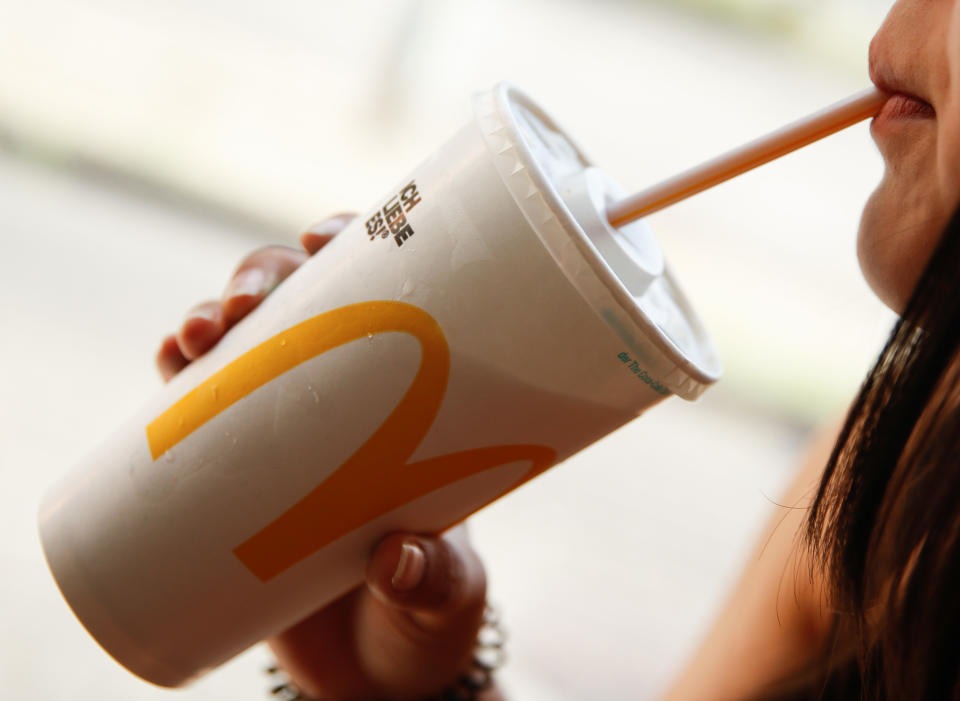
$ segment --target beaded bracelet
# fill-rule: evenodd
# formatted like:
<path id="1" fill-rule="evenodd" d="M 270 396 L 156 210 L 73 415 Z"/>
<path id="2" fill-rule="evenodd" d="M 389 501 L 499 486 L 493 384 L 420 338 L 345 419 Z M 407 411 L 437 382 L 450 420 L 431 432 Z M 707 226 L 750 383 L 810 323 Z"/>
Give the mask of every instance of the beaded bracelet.
<path id="1" fill-rule="evenodd" d="M 459 676 L 453 684 L 440 692 L 425 698 L 423 701 L 475 701 L 479 693 L 491 687 L 493 680 L 493 673 L 505 664 L 506 658 L 504 647 L 506 633 L 501 623 L 499 613 L 491 604 L 487 603 L 484 610 L 482 624 L 478 634 L 470 669 Z M 323 701 L 319 699 L 309 699 L 285 676 L 281 668 L 275 663 L 268 666 L 265 671 L 272 677 L 274 682 L 269 691 L 269 697 L 276 701 Z"/>

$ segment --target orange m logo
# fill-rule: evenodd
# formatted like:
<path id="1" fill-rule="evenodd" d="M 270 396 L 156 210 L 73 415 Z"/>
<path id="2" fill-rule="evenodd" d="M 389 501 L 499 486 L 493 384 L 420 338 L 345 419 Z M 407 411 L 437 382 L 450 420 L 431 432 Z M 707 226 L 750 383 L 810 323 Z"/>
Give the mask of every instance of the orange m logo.
<path id="1" fill-rule="evenodd" d="M 258 345 L 198 385 L 148 425 L 145 432 L 154 461 L 228 407 L 295 366 L 346 343 L 375 334 L 401 331 L 416 337 L 422 348 L 420 365 L 410 388 L 378 430 L 337 470 L 277 518 L 232 551 L 253 574 L 265 582 L 349 532 L 421 496 L 488 469 L 518 461 L 529 461 L 532 467 L 511 487 L 516 487 L 552 466 L 557 454 L 550 448 L 533 445 L 496 446 L 469 450 L 407 464 L 435 420 L 447 386 L 450 359 L 448 346 L 438 323 L 422 309 L 402 302 L 378 301 L 344 306 L 304 321 Z"/>

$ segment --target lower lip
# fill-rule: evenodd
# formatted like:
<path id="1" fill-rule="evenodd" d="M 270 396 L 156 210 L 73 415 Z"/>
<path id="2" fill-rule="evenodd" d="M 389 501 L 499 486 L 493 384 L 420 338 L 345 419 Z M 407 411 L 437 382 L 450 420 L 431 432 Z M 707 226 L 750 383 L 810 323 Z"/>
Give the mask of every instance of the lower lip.
<path id="1" fill-rule="evenodd" d="M 887 123 L 900 122 L 912 120 L 920 120 L 935 119 L 936 113 L 932 106 L 925 102 L 916 98 L 901 94 L 895 94 L 887 101 L 874 119 L 873 126 L 878 126 Z"/>

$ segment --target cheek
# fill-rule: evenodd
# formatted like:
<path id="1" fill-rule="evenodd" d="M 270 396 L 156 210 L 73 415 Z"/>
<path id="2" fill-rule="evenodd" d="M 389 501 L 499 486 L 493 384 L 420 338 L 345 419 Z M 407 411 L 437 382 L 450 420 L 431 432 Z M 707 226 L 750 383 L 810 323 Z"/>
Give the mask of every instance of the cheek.
<path id="1" fill-rule="evenodd" d="M 940 190 L 949 196 L 945 205 L 953 209 L 960 200 L 960 1 L 956 1 L 953 6 L 947 38 L 946 55 L 948 72 L 945 93 L 937 108 L 938 132 L 938 169 L 940 173 Z"/>
<path id="2" fill-rule="evenodd" d="M 937 169 L 939 177 L 938 187 L 943 203 L 943 207 L 953 211 L 960 202 L 960 95 L 952 96 L 951 102 L 938 115 L 939 134 L 938 139 Z"/>

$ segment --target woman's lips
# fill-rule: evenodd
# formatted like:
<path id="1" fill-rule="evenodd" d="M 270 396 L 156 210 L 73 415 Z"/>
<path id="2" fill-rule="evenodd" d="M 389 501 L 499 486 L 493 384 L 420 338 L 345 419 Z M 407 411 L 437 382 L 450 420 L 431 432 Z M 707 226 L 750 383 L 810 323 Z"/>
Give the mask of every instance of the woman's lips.
<path id="1" fill-rule="evenodd" d="M 934 119 L 936 115 L 934 108 L 928 103 L 916 97 L 900 93 L 892 95 L 875 118 L 875 122 L 884 122 L 911 119 Z"/>

